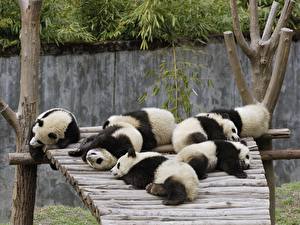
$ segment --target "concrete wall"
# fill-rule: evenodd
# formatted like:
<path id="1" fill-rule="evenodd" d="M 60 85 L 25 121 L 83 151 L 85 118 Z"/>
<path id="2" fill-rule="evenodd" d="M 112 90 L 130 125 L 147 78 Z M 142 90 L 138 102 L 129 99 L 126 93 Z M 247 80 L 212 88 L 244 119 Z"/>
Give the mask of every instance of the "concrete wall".
<path id="1" fill-rule="evenodd" d="M 159 66 L 162 60 L 170 61 L 171 53 L 170 49 L 160 49 L 151 51 L 124 51 L 89 54 L 80 54 L 53 56 L 54 55 L 43 56 L 41 62 L 40 112 L 52 107 L 64 107 L 70 110 L 77 116 L 80 126 L 100 125 L 111 113 L 119 113 L 140 108 L 145 105 L 150 106 L 160 106 L 166 97 L 162 94 L 148 99 L 144 105 L 137 104 L 137 98 L 145 91 L 150 91 L 154 80 L 144 77 L 149 70 L 159 71 Z M 198 95 L 192 94 L 193 112 L 205 111 L 217 107 L 234 107 L 241 103 L 232 76 L 223 42 L 215 41 L 202 48 L 193 49 L 193 51 L 182 48 L 177 49 L 178 61 L 188 61 L 202 66 L 200 73 L 203 80 L 203 86 L 193 86 Z M 299 90 L 300 82 L 300 42 L 292 44 L 286 77 L 274 119 L 274 127 L 282 128 L 287 127 L 293 131 L 292 139 L 276 141 L 275 145 L 280 148 L 299 147 L 300 121 L 300 94 Z M 52 204 L 80 205 L 80 202 L 72 189 L 65 181 L 59 172 L 52 171 L 48 165 L 39 166 L 38 177 L 37 206 Z M 0 222 L 6 221 L 10 214 L 11 199 L 14 175 L 14 167 L 7 164 L 7 152 L 15 152 L 14 141 L 14 134 L 4 119 L 0 116 L 0 141 L 1 145 L 0 156 Z M 20 64 L 18 56 L 17 57 L 0 58 L 0 95 L 10 104 L 12 108 L 16 109 L 19 96 L 19 76 Z M 291 181 L 300 180 L 300 160 L 295 160 L 276 162 L 277 184 Z M 249 63 L 243 54 L 241 59 L 244 70 L 249 73 Z M 206 83 L 207 79 L 213 80 L 214 88 L 209 87 Z"/>

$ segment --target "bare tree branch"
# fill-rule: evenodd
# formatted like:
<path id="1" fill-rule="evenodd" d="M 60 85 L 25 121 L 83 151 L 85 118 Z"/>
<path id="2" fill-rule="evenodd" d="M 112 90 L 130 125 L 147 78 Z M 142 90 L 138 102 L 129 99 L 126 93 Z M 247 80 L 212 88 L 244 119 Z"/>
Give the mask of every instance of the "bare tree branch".
<path id="1" fill-rule="evenodd" d="M 266 41 L 268 40 L 270 36 L 273 23 L 276 16 L 276 12 L 279 5 L 279 3 L 275 1 L 273 1 L 268 17 L 263 33 L 262 37 L 262 41 Z"/>
<path id="2" fill-rule="evenodd" d="M 258 10 L 257 1 L 255 0 L 250 0 L 249 4 L 250 20 L 250 30 L 251 44 L 251 48 L 252 46 L 255 50 L 257 48 L 259 39 L 260 39 L 259 25 L 258 18 Z"/>
<path id="3" fill-rule="evenodd" d="M 277 102 L 280 92 L 285 75 L 290 48 L 292 40 L 293 30 L 286 28 L 282 28 L 281 31 L 278 49 L 277 52 L 274 64 L 274 68 L 273 70 L 271 79 L 264 98 L 263 103 L 267 107 L 271 114 L 273 112 Z"/>
<path id="4" fill-rule="evenodd" d="M 254 57 L 254 52 L 249 46 L 245 39 L 241 30 L 240 25 L 238 14 L 237 4 L 236 0 L 230 0 L 230 4 L 232 17 L 233 25 L 233 30 L 238 43 L 247 56 L 250 58 Z"/>
<path id="5" fill-rule="evenodd" d="M 17 135 L 18 135 L 20 131 L 20 127 L 16 113 L 12 110 L 6 102 L 1 98 L 0 99 L 0 112 L 2 115 L 6 120 L 13 128 Z"/>
<path id="6" fill-rule="evenodd" d="M 286 26 L 286 24 L 290 15 L 291 14 L 294 3 L 294 1 L 292 0 L 285 0 L 285 3 L 283 8 L 281 12 L 281 16 L 280 17 L 273 33 L 271 36 L 270 40 L 271 44 L 271 49 L 276 49 L 276 48 L 278 44 L 280 33 L 281 29 Z"/>
<path id="7" fill-rule="evenodd" d="M 231 67 L 233 71 L 234 76 L 240 95 L 242 99 L 243 104 L 250 104 L 255 102 L 253 97 L 252 96 L 250 91 L 244 78 L 245 77 L 241 67 L 241 65 L 238 57 L 236 45 L 234 39 L 233 33 L 230 31 L 225 31 L 224 34 L 225 42 L 228 56 Z"/>

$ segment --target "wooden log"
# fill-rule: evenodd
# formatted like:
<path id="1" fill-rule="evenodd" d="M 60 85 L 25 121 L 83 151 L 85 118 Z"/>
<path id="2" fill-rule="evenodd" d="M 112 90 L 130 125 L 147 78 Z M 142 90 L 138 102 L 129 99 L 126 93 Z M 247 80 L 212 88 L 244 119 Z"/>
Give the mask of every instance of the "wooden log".
<path id="1" fill-rule="evenodd" d="M 281 129 L 269 129 L 264 135 L 263 134 L 261 138 L 266 139 L 285 139 L 290 138 L 291 134 L 291 131 L 287 128 L 283 128 Z"/>
<path id="2" fill-rule="evenodd" d="M 266 161 L 271 160 L 276 160 L 289 159 L 287 160 L 294 159 L 300 159 L 300 149 L 287 149 L 285 150 L 269 150 L 261 151 L 261 156 L 262 160 Z"/>
<path id="3" fill-rule="evenodd" d="M 26 165 L 45 164 L 49 164 L 50 162 L 50 160 L 46 158 L 41 161 L 36 161 L 31 157 L 30 153 L 9 153 L 8 156 L 9 161 L 9 165 L 17 165 L 21 164 Z"/>
<path id="4" fill-rule="evenodd" d="M 94 126 L 92 127 L 80 127 L 80 133 L 97 133 L 103 130 L 102 127 L 103 126 Z"/>

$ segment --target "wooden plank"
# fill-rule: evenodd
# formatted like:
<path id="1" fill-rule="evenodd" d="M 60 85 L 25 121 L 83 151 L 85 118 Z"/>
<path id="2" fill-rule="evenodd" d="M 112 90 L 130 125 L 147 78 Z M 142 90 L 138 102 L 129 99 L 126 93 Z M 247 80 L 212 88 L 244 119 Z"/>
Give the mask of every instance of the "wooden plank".
<path id="1" fill-rule="evenodd" d="M 262 160 L 272 160 L 293 159 L 300 159 L 300 149 L 287 149 L 285 150 L 267 150 L 261 151 L 261 156 Z"/>

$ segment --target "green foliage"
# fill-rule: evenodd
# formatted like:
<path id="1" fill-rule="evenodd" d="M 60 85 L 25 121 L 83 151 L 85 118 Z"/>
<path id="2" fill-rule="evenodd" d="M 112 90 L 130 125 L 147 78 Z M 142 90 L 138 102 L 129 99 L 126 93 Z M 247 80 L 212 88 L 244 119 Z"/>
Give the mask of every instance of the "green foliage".
<path id="1" fill-rule="evenodd" d="M 153 71 L 149 70 L 147 75 L 154 78 L 155 80 L 151 93 L 145 92 L 138 100 L 141 104 L 145 101 L 150 97 L 157 96 L 161 91 L 166 95 L 167 99 L 163 102 L 162 107 L 171 111 L 174 115 L 177 121 L 181 121 L 183 117 L 187 117 L 191 116 L 193 105 L 190 98 L 192 93 L 197 94 L 193 87 L 195 85 L 200 86 L 202 83 L 199 73 L 188 73 L 188 71 L 200 71 L 201 65 L 194 64 L 187 61 L 182 61 L 177 59 L 177 55 L 175 46 L 173 44 L 172 49 L 171 63 L 169 63 L 164 59 L 160 64 L 160 68 L 158 74 Z"/>
<path id="2" fill-rule="evenodd" d="M 41 19 L 41 37 L 43 42 L 53 42 L 57 43 L 72 42 L 93 42 L 107 40 L 124 40 L 141 39 L 141 49 L 147 49 L 150 42 L 156 39 L 166 41 L 172 44 L 183 39 L 194 40 L 202 42 L 207 40 L 209 34 L 221 34 L 226 30 L 231 30 L 231 20 L 230 9 L 228 0 L 212 0 L 208 1 L 190 0 L 142 0 L 138 1 L 128 0 L 44 0 L 43 3 Z M 0 0 L 0 44 L 4 47 L 18 44 L 18 40 L 20 29 L 20 11 L 16 0 Z M 249 28 L 248 0 L 238 0 L 239 13 L 242 30 L 248 32 Z M 261 29 L 263 29 L 266 20 L 273 0 L 259 0 L 259 17 Z M 296 0 L 289 26 L 296 30 L 300 28 L 300 3 Z M 279 1 L 282 8 L 284 0 Z M 278 9 L 277 20 L 281 14 Z"/>
<path id="3" fill-rule="evenodd" d="M 300 223 L 300 182 L 294 182 L 296 183 L 291 183 L 282 185 L 282 187 L 276 188 L 276 220 L 278 225 L 299 225 Z"/>

